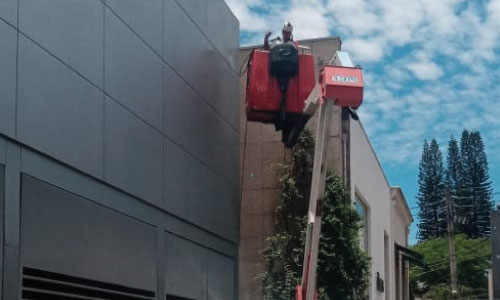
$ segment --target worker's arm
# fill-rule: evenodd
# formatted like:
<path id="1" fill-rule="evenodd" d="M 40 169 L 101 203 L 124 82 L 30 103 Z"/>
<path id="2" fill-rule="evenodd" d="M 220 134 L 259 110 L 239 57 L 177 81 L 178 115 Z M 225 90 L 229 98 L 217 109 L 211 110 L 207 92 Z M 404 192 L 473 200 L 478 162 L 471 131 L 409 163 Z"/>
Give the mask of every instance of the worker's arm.
<path id="1" fill-rule="evenodd" d="M 266 33 L 264 41 L 264 49 L 266 50 L 270 50 L 269 39 L 269 38 L 272 33 L 270 31 Z"/>

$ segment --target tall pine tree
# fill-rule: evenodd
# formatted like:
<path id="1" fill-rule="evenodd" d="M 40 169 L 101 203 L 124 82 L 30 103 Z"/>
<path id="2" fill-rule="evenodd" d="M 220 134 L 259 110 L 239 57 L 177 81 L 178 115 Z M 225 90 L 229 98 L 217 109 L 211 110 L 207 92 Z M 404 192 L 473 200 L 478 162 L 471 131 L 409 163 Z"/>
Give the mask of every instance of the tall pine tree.
<path id="1" fill-rule="evenodd" d="M 458 209 L 467 211 L 467 223 L 465 227 L 465 232 L 470 238 L 488 237 L 491 231 L 490 224 L 490 213 L 493 207 L 491 182 L 489 178 L 487 158 L 484 149 L 484 145 L 479 131 L 471 132 L 464 130 L 462 134 L 461 145 L 461 150 L 463 174 L 463 182 L 460 191 L 461 204 L 460 202 Z"/>
<path id="2" fill-rule="evenodd" d="M 430 144 L 426 141 L 424 143 L 419 169 L 419 190 L 417 196 L 417 201 L 420 208 L 419 214 L 420 222 L 418 226 L 419 230 L 418 235 L 420 241 L 428 240 L 437 237 L 442 236 L 446 233 L 445 210 L 444 192 L 445 190 L 445 175 L 443 165 L 442 156 L 437 142 L 434 138 Z"/>
<path id="3" fill-rule="evenodd" d="M 463 171 L 462 170 L 462 162 L 460 154 L 460 150 L 457 142 L 455 138 L 451 135 L 448 145 L 447 163 L 446 178 L 446 185 L 450 188 L 450 192 L 452 195 L 456 195 L 461 183 Z"/>
<path id="4" fill-rule="evenodd" d="M 446 180 L 446 187 L 449 188 L 452 199 L 453 207 L 453 214 L 455 217 L 456 223 L 454 229 L 455 233 L 466 233 L 465 222 L 465 218 L 468 212 L 464 198 L 466 196 L 463 191 L 464 187 L 464 177 L 463 162 L 457 140 L 451 135 L 448 145 L 447 159 Z"/>

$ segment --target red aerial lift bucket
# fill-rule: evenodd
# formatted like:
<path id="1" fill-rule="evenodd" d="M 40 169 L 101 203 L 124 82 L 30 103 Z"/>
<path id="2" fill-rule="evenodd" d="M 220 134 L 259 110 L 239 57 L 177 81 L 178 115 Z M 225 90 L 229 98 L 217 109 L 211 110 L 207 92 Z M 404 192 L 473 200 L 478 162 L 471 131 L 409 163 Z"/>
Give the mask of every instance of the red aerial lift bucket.
<path id="1" fill-rule="evenodd" d="M 281 95 L 277 78 L 270 75 L 269 66 L 269 51 L 258 50 L 254 50 L 251 55 L 248 66 L 246 99 L 245 103 L 247 120 L 265 123 L 273 123 L 280 109 Z M 298 115 L 302 114 L 305 101 L 315 86 L 314 63 L 314 59 L 312 55 L 308 54 L 299 54 L 298 74 L 290 79 L 288 85 L 286 101 L 286 110 L 287 114 Z"/>
<path id="2" fill-rule="evenodd" d="M 336 100 L 335 104 L 344 107 L 348 107 L 357 108 L 361 105 L 363 97 L 363 86 L 364 86 L 362 73 L 362 69 L 358 67 L 325 66 L 320 73 L 321 96 L 325 99 Z"/>

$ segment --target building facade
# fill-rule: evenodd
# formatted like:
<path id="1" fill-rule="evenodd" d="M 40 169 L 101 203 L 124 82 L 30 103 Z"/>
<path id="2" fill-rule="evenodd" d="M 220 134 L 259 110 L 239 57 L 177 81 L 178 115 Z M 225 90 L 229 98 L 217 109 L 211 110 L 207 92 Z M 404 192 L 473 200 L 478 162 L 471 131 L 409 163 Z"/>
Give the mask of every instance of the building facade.
<path id="1" fill-rule="evenodd" d="M 410 300 L 409 289 L 409 262 L 406 255 L 408 245 L 409 233 L 409 227 L 413 222 L 413 218 L 401 188 L 399 187 L 391 187 L 391 198 L 392 202 L 391 221 L 392 236 L 394 241 L 395 285 L 394 291 L 395 293 L 395 299 Z"/>
<path id="2" fill-rule="evenodd" d="M 340 108 L 335 107 L 330 130 L 327 155 L 327 166 L 343 177 L 351 195 L 351 199 L 363 219 L 364 226 L 360 233 L 361 247 L 371 256 L 370 299 L 404 300 L 408 299 L 408 266 L 404 253 L 408 238 L 409 226 L 413 220 L 401 190 L 390 186 L 361 123 L 342 116 Z M 262 299 L 261 282 L 255 277 L 264 270 L 262 251 L 266 238 L 274 233 L 274 212 L 279 201 L 278 178 L 275 165 L 286 161 L 290 156 L 289 150 L 285 149 L 281 142 L 281 134 L 275 132 L 272 125 L 247 122 L 242 108 L 240 130 L 240 158 L 242 182 L 242 193 L 239 261 L 240 299 Z M 340 50 L 341 42 L 337 37 L 311 40 L 299 41 L 299 44 L 309 47 L 315 58 L 316 72 L 333 57 L 335 51 Z M 240 102 L 244 104 L 246 77 L 240 79 Z M 240 49 L 242 62 L 254 47 Z M 314 132 L 316 118 L 312 117 L 308 124 Z"/>
<path id="3" fill-rule="evenodd" d="M 238 174 L 239 138 L 238 67 L 239 23 L 223 0 L 198 0 L 194 1 L 162 0 L 141 1 L 127 0 L 1 0 L 0 5 L 0 182 L 1 233 L 0 292 L 4 300 L 25 299 L 116 299 L 236 299 L 239 228 L 239 187 Z"/>
<path id="4" fill-rule="evenodd" d="M 409 233 L 409 227 L 413 220 L 412 216 L 405 199 L 401 188 L 390 186 L 361 122 L 349 120 L 349 162 L 348 160 L 352 202 L 358 207 L 362 207 L 362 216 L 366 225 L 362 228 L 361 240 L 362 246 L 371 258 L 371 274 L 370 299 L 384 299 L 405 300 L 409 299 L 408 263 L 405 254 Z M 383 288 L 376 284 L 383 281 Z"/>

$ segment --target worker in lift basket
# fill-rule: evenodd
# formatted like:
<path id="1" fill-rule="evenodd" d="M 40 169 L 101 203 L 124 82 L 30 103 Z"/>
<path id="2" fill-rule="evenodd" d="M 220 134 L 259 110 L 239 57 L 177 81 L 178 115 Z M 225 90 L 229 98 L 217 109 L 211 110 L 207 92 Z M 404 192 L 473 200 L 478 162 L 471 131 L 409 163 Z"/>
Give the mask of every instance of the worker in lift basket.
<path id="1" fill-rule="evenodd" d="M 285 22 L 282 31 L 282 40 L 280 37 L 276 37 L 276 38 L 271 40 L 271 45 L 269 42 L 269 37 L 270 37 L 272 33 L 270 31 L 266 33 L 264 41 L 264 48 L 265 50 L 269 50 L 275 45 L 282 43 L 292 43 L 297 47 L 296 43 L 293 40 L 293 34 L 292 36 L 293 29 L 293 25 L 289 22 Z"/>
<path id="2" fill-rule="evenodd" d="M 278 38 L 274 39 L 269 44 L 270 31 L 265 36 L 264 45 L 264 49 L 270 51 L 270 74 L 278 79 L 277 80 L 281 94 L 280 107 L 278 114 L 275 120 L 275 129 L 278 131 L 283 129 L 283 142 L 287 140 L 294 123 L 287 115 L 286 108 L 286 96 L 288 85 L 290 78 L 296 75 L 298 71 L 298 45 L 293 40 L 292 31 L 293 33 L 293 26 L 290 21 L 283 24 L 282 35 L 283 39 Z"/>

